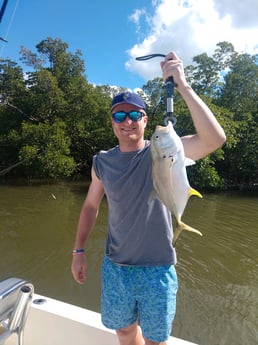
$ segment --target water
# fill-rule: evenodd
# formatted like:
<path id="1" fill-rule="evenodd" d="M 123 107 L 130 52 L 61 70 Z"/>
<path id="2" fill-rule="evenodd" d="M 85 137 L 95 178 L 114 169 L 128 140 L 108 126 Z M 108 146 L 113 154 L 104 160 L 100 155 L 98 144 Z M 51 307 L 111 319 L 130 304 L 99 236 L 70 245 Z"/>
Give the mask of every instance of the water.
<path id="1" fill-rule="evenodd" d="M 177 243 L 179 288 L 177 304 L 177 312 L 173 328 L 173 335 L 203 345 L 258 345 L 258 339 L 258 230 L 257 193 L 228 193 L 224 194 L 204 194 L 204 199 L 191 198 L 183 218 L 186 223 L 199 229 L 203 233 L 203 237 L 190 233 L 183 233 Z M 105 241 L 107 209 L 105 199 L 102 204 L 98 220 L 87 247 L 88 267 L 88 279 L 83 287 L 74 282 L 70 272 L 71 255 L 79 213 L 88 187 L 86 183 L 67 184 L 19 186 L 7 185 L 0 185 L 0 279 L 12 276 L 24 278 L 32 281 L 37 293 L 41 294 L 96 311 L 100 310 L 100 268 Z"/>

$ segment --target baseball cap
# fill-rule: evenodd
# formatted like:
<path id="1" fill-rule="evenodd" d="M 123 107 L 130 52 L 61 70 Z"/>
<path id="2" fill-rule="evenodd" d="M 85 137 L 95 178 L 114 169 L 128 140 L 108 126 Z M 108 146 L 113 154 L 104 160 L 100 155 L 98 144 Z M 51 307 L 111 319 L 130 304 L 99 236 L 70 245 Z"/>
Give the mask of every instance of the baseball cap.
<path id="1" fill-rule="evenodd" d="M 127 103 L 132 104 L 136 106 L 145 110 L 145 104 L 141 97 L 137 94 L 132 92 L 126 91 L 127 92 L 122 92 L 116 95 L 113 99 L 111 107 L 111 111 L 113 110 L 116 105 Z"/>

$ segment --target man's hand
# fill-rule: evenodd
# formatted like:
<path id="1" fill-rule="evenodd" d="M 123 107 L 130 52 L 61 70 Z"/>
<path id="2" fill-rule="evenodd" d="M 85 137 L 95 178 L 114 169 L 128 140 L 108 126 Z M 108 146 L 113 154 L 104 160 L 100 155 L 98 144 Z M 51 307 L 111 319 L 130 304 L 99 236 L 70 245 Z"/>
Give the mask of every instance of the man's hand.
<path id="1" fill-rule="evenodd" d="M 170 52 L 165 58 L 165 60 L 160 63 L 163 75 L 163 80 L 166 81 L 169 77 L 173 77 L 174 81 L 175 85 L 176 84 L 178 89 L 179 89 L 186 86 L 187 82 L 185 78 L 183 63 L 176 54 L 175 52 Z"/>
<path id="2" fill-rule="evenodd" d="M 73 255 L 73 258 L 71 268 L 72 274 L 74 278 L 77 283 L 82 284 L 85 282 L 86 278 L 86 269 L 87 267 L 86 262 L 86 258 L 84 254 L 76 254 L 78 255 Z"/>

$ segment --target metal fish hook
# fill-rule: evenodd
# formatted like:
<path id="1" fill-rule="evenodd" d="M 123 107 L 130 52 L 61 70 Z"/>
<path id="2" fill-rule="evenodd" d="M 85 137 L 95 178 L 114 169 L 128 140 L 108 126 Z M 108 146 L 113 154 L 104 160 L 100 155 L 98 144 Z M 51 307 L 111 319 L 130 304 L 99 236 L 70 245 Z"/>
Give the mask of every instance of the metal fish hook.
<path id="1" fill-rule="evenodd" d="M 167 111 L 166 116 L 164 119 L 164 123 L 167 127 L 168 123 L 168 121 L 171 121 L 174 127 L 177 121 L 175 117 L 174 116 L 173 102 L 174 96 L 174 89 L 176 86 L 176 84 L 174 82 L 173 77 L 169 77 L 166 81 L 165 85 L 166 89 L 167 101 Z M 149 54 L 149 55 L 138 57 L 136 57 L 136 60 L 139 61 L 144 61 L 152 58 L 159 57 L 166 57 L 166 55 L 162 54 Z"/>

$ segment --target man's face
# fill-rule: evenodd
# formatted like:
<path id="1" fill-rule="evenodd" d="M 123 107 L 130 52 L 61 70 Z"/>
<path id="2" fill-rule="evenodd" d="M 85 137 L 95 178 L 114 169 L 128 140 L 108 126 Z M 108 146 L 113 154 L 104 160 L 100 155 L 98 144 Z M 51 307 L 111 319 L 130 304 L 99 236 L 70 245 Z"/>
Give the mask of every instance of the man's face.
<path id="1" fill-rule="evenodd" d="M 122 111 L 128 113 L 131 111 L 140 111 L 144 113 L 144 114 L 140 120 L 135 122 L 131 120 L 127 115 L 126 119 L 122 122 L 120 123 L 116 123 L 112 117 L 111 120 L 114 133 L 118 139 L 120 143 L 130 142 L 134 142 L 138 141 L 142 139 L 144 135 L 144 130 L 146 126 L 147 122 L 147 118 L 146 114 L 144 110 L 133 105 L 128 103 L 123 103 L 125 104 L 120 104 L 115 107 L 112 111 L 112 113 L 119 112 L 117 111 Z"/>

